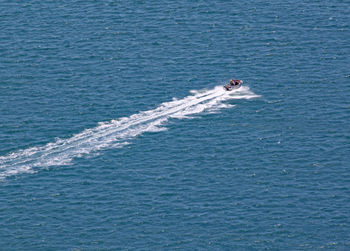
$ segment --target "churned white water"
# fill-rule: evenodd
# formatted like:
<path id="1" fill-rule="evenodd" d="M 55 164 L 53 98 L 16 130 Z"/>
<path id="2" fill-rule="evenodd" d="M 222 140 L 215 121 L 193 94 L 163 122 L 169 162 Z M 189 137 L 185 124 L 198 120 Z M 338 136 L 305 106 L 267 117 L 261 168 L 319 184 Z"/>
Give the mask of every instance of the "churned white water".
<path id="1" fill-rule="evenodd" d="M 5 156 L 0 156 L 0 179 L 4 179 L 5 177 L 21 173 L 36 172 L 35 168 L 46 167 L 60 165 L 67 165 L 75 158 L 104 149 L 121 147 L 127 144 L 129 140 L 145 132 L 156 132 L 166 130 L 165 123 L 171 118 L 181 119 L 186 118 L 191 118 L 190 115 L 198 114 L 205 111 L 210 112 L 215 112 L 220 109 L 233 107 L 233 105 L 224 102 L 233 99 L 249 99 L 259 97 L 251 91 L 245 86 L 230 92 L 225 91 L 220 85 L 213 89 L 198 91 L 190 91 L 193 94 L 181 99 L 173 99 L 173 101 L 163 103 L 153 110 L 143 111 L 128 117 L 124 117 L 106 122 L 100 122 L 96 127 L 85 130 L 67 139 L 61 139 L 43 146 L 38 146 L 13 152 Z"/>

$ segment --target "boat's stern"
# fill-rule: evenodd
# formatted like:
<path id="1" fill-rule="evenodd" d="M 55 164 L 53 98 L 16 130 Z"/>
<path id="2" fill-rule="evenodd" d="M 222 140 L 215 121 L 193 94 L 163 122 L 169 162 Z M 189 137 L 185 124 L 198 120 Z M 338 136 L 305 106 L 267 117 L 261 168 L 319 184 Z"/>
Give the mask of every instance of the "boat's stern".
<path id="1" fill-rule="evenodd" d="M 230 81 L 231 82 L 223 86 L 224 90 L 229 91 L 240 88 L 243 83 L 243 80 L 237 80 L 233 79 Z"/>

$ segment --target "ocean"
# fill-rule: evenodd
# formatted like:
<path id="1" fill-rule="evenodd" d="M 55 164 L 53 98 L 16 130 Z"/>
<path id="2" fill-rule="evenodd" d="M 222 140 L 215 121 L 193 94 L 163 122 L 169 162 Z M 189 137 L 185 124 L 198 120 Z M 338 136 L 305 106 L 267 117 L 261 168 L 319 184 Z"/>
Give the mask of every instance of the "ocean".
<path id="1" fill-rule="evenodd" d="M 350 10 L 348 1 L 201 1 L 21 1 L 2 0 L 0 7 L 0 250 L 315 250 L 350 250 Z M 233 78 L 244 80 L 242 87 L 230 93 L 221 87 Z"/>

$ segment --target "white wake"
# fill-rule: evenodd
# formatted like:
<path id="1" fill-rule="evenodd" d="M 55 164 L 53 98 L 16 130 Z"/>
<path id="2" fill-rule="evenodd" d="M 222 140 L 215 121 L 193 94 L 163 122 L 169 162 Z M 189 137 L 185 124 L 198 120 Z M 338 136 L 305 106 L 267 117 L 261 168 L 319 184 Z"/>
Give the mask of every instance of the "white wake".
<path id="1" fill-rule="evenodd" d="M 222 87 L 218 86 L 211 90 L 197 91 L 191 91 L 192 94 L 182 99 L 173 99 L 173 101 L 163 103 L 158 107 L 152 110 L 142 111 L 129 117 L 124 117 L 106 122 L 102 122 L 93 128 L 85 130 L 67 139 L 59 139 L 54 142 L 45 145 L 17 151 L 4 156 L 0 156 L 0 179 L 21 173 L 26 173 L 35 172 L 37 168 L 46 168 L 50 166 L 63 165 L 69 164 L 73 159 L 102 149 L 122 147 L 131 139 L 145 132 L 155 132 L 165 130 L 164 124 L 171 118 L 175 118 L 179 119 L 186 118 L 191 118 L 190 115 L 194 115 L 204 111 L 215 112 L 223 108 L 228 108 L 234 106 L 223 102 L 232 99 L 251 99 L 259 96 L 250 91 L 246 86 L 231 92 L 224 91 Z"/>

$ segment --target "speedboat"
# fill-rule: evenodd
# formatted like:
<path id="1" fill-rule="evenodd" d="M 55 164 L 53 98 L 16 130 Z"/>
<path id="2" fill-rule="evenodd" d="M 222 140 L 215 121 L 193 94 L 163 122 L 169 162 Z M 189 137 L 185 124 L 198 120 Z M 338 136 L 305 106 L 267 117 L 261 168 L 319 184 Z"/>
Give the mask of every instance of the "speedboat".
<path id="1" fill-rule="evenodd" d="M 238 80 L 232 79 L 231 78 L 230 83 L 227 84 L 222 87 L 227 91 L 232 91 L 232 90 L 240 88 L 243 83 L 243 81 L 242 80 Z"/>

